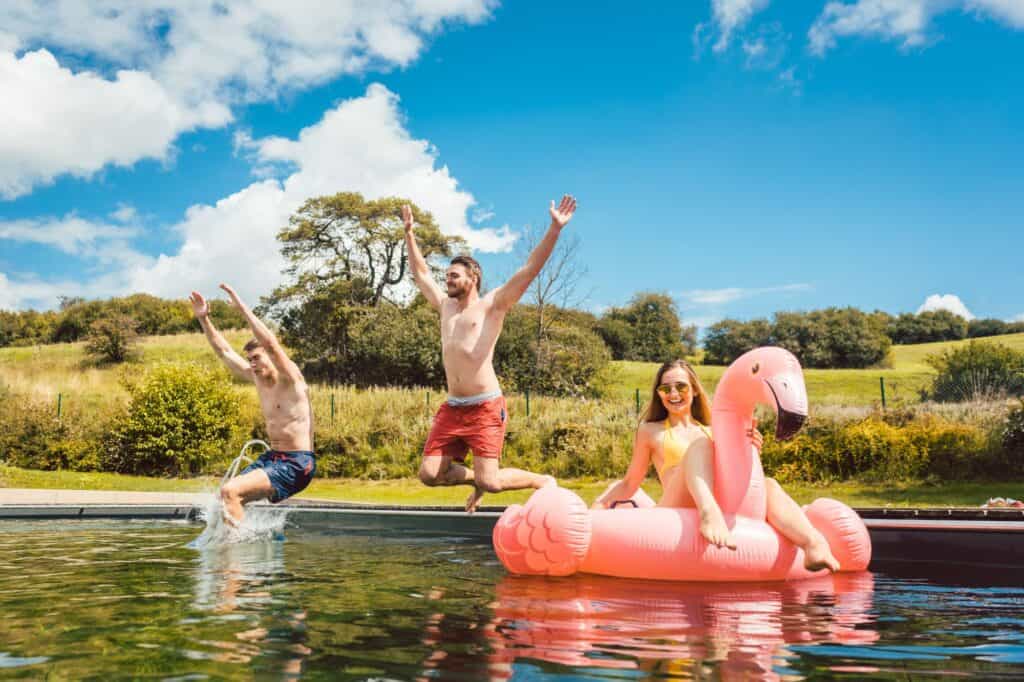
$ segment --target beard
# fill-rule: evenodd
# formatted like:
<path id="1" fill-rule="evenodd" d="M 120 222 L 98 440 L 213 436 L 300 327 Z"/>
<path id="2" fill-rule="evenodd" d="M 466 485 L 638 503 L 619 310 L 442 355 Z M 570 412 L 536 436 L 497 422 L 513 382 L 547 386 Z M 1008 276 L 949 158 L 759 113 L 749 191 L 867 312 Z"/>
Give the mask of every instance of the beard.
<path id="1" fill-rule="evenodd" d="M 463 284 L 461 285 L 449 285 L 447 288 L 447 293 L 450 298 L 459 299 L 469 294 L 471 284 Z"/>

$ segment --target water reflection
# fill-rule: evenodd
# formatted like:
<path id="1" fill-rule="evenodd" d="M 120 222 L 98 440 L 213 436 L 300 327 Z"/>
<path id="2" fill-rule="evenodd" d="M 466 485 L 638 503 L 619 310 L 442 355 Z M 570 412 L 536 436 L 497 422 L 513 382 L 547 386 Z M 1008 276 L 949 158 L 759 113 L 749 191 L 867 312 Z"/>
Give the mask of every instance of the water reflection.
<path id="1" fill-rule="evenodd" d="M 483 630 L 491 639 L 493 659 L 502 663 L 530 659 L 576 668 L 638 670 L 664 677 L 702 678 L 714 673 L 721 679 L 780 679 L 779 669 L 787 655 L 786 645 L 820 642 L 870 644 L 879 638 L 872 626 L 873 575 L 866 573 L 837 575 L 789 583 L 755 584 L 683 584 L 585 576 L 558 579 L 506 576 L 497 585 L 493 625 Z"/>
<path id="2" fill-rule="evenodd" d="M 190 657 L 204 658 L 223 663 L 251 664 L 256 657 L 263 656 L 265 661 L 273 661 L 273 669 L 284 679 L 297 678 L 302 674 L 303 661 L 312 652 L 305 644 L 307 614 L 301 605 L 281 596 L 281 585 L 287 583 L 289 576 L 285 567 L 285 542 L 273 541 L 208 546 L 197 554 L 192 609 L 209 614 L 208 618 L 229 622 L 237 622 L 237 629 L 232 626 L 234 640 L 200 641 L 209 651 L 205 652 L 192 651 Z M 182 620 L 185 625 L 199 622 L 203 619 L 194 617 Z"/>

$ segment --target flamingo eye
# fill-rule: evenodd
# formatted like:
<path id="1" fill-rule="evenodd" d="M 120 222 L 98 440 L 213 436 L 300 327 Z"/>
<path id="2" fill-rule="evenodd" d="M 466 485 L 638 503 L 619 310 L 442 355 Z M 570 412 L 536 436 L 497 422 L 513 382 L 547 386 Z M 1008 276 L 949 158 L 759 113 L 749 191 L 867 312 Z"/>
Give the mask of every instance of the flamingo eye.
<path id="1" fill-rule="evenodd" d="M 752 374 L 755 374 L 759 372 L 760 367 L 759 363 L 755 363 L 752 368 L 751 370 Z"/>

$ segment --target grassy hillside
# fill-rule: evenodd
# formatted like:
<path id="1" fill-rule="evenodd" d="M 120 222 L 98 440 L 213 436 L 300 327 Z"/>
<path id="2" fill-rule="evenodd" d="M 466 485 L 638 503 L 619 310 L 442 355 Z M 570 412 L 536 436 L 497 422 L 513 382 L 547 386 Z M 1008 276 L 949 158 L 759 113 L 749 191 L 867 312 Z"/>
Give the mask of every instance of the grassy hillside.
<path id="1" fill-rule="evenodd" d="M 811 405 L 871 405 L 880 401 L 880 378 L 884 378 L 887 402 L 916 402 L 920 400 L 919 391 L 929 385 L 934 371 L 924 362 L 927 356 L 967 344 L 969 340 L 892 346 L 891 367 L 845 370 L 821 369 L 805 369 L 805 377 Z M 635 389 L 640 388 L 641 401 L 648 399 L 652 381 L 658 367 L 657 363 L 629 362 L 615 362 L 606 392 L 623 400 L 630 399 L 635 400 Z M 712 391 L 725 368 L 718 366 L 697 366 L 696 371 L 706 389 Z M 1024 352 L 1024 334 L 1012 334 L 985 338 L 979 340 L 999 343 Z"/>
<path id="2" fill-rule="evenodd" d="M 81 343 L 0 349 L 0 385 L 17 394 L 55 400 L 58 393 L 85 406 L 122 398 L 125 394 L 120 380 L 127 374 L 136 374 L 146 366 L 161 361 L 193 361 L 212 367 L 219 365 L 201 334 L 184 334 L 172 336 L 148 337 L 141 342 L 139 359 L 120 366 L 97 367 L 87 359 Z M 928 385 L 933 371 L 924 363 L 925 356 L 964 344 L 968 341 L 893 346 L 891 367 L 856 370 L 805 369 L 805 376 L 812 405 L 870 406 L 880 400 L 879 377 L 885 378 L 887 399 L 891 402 L 917 402 L 920 390 Z M 606 395 L 626 408 L 635 404 L 635 391 L 639 388 L 641 404 L 647 400 L 657 363 L 614 362 L 602 383 Z M 718 366 L 698 366 L 697 371 L 706 388 L 712 390 L 725 368 Z M 985 339 L 1024 351 L 1024 334 L 1012 334 Z M 250 335 L 246 330 L 226 332 L 231 344 L 240 349 Z"/>

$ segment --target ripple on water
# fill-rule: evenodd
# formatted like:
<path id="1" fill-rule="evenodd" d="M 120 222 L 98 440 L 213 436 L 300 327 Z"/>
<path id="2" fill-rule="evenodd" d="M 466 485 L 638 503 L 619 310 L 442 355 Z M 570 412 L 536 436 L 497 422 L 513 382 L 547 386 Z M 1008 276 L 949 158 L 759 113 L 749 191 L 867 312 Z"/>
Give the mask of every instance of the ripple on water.
<path id="1" fill-rule="evenodd" d="M 1024 677 L 1024 620 L 1016 617 L 1024 600 L 1024 588 L 901 578 L 894 574 L 859 574 L 780 584 L 710 585 L 667 584 L 583 576 L 556 579 L 511 577 L 496 563 L 489 547 L 452 539 L 348 536 L 288 530 L 288 540 L 205 545 L 201 552 L 184 546 L 204 529 L 193 524 L 77 522 L 0 522 L 0 610 L 1 667 L 29 677 L 81 678 L 246 679 L 254 677 L 320 679 L 445 679 L 617 677 L 757 679 L 842 677 L 902 680 L 916 676 Z"/>

